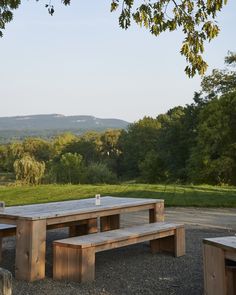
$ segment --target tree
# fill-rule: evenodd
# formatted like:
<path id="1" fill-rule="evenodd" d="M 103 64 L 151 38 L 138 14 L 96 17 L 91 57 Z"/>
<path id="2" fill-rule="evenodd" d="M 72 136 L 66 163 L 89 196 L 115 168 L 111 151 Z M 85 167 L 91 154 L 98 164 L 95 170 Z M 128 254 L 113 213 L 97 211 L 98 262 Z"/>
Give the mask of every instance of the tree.
<path id="1" fill-rule="evenodd" d="M 57 182 L 68 183 L 77 184 L 75 183 L 80 183 L 81 179 L 83 164 L 82 159 L 83 161 L 83 157 L 79 154 L 75 153 L 66 153 L 61 156 L 59 163 L 56 163 L 53 168 L 56 174 L 56 178 Z"/>
<path id="2" fill-rule="evenodd" d="M 199 123 L 197 127 L 197 139 L 196 144 L 192 151 L 189 161 L 188 168 L 190 180 L 200 183 L 223 184 L 223 183 L 236 184 L 236 103 L 236 92 L 230 92 L 218 98 L 216 98 L 211 101 L 209 101 L 201 111 L 199 115 Z"/>
<path id="3" fill-rule="evenodd" d="M 52 148 L 50 142 L 47 141 L 40 138 L 31 138 L 31 137 L 25 139 L 22 144 L 23 151 L 28 154 L 35 158 L 38 161 L 45 161 L 43 162 L 49 161 L 50 158 L 52 153 Z"/>
<path id="4" fill-rule="evenodd" d="M 119 172 L 118 174 L 132 179 L 140 176 L 140 163 L 144 161 L 147 153 L 152 150 L 157 150 L 158 141 L 159 135 L 159 130 L 161 126 L 159 122 L 152 118 L 145 117 L 137 122 L 129 126 L 127 131 L 123 130 L 121 133 L 118 143 L 118 147 L 121 152 L 119 159 L 120 163 Z"/>
<path id="5" fill-rule="evenodd" d="M 223 94 L 236 91 L 236 71 L 233 70 L 233 68 L 236 64 L 236 54 L 235 52 L 231 52 L 229 51 L 227 56 L 225 58 L 226 69 L 222 70 L 216 69 L 213 70 L 211 75 L 205 76 L 202 80 L 201 84 L 202 90 L 202 94 L 206 94 L 206 99 L 211 99 L 217 96 L 219 96 Z"/>
<path id="6" fill-rule="evenodd" d="M 101 135 L 100 140 L 99 151 L 101 155 L 102 162 L 106 163 L 109 169 L 110 168 L 113 172 L 117 171 L 118 167 L 117 168 L 119 156 L 121 152 L 118 146 L 118 142 L 121 134 L 121 130 L 107 130 Z"/>
<path id="7" fill-rule="evenodd" d="M 84 171 L 83 179 L 83 183 L 95 184 L 104 183 L 113 184 L 117 182 L 117 179 L 115 174 L 110 170 L 106 164 L 102 163 L 92 163 L 86 167 Z"/>
<path id="8" fill-rule="evenodd" d="M 62 155 L 64 153 L 72 153 L 72 154 L 76 153 L 82 155 L 84 163 L 87 165 L 90 163 L 99 161 L 99 154 L 97 148 L 97 147 L 94 141 L 83 139 L 85 138 L 81 137 L 79 138 L 69 143 L 68 143 L 62 151 Z"/>
<path id="9" fill-rule="evenodd" d="M 132 19 L 138 25 L 143 26 L 149 30 L 151 34 L 157 36 L 163 32 L 168 31 L 174 31 L 181 28 L 185 36 L 180 52 L 184 55 L 188 64 L 185 69 L 186 74 L 190 77 L 194 76 L 198 72 L 201 76 L 206 72 L 207 65 L 202 56 L 204 49 L 204 43 L 211 40 L 217 36 L 219 32 L 219 28 L 216 21 L 217 14 L 227 2 L 227 0 L 154 0 L 153 2 L 144 0 L 140 1 L 128 0 L 111 0 L 111 11 L 116 11 L 120 6 L 119 24 L 121 28 L 126 29 L 130 27 Z M 0 36 L 2 36 L 2 32 L 5 28 L 5 24 L 9 22 L 13 19 L 13 11 L 18 8 L 21 2 L 20 0 L 2 0 L 0 3 Z M 50 15 L 53 15 L 54 9 L 50 2 L 46 6 Z M 62 0 L 63 5 L 69 5 L 72 0 Z"/>
<path id="10" fill-rule="evenodd" d="M 148 183 L 154 183 L 166 181 L 168 177 L 168 176 L 164 162 L 162 158 L 158 155 L 157 151 L 151 151 L 146 154 L 146 155 L 145 159 L 140 163 L 139 168 L 140 168 L 141 180 Z"/>
<path id="11" fill-rule="evenodd" d="M 25 184 L 39 184 L 44 174 L 45 168 L 45 163 L 36 161 L 34 158 L 29 155 L 25 154 L 21 159 L 17 159 L 14 163 L 14 170 L 16 175 L 16 179 L 21 182 Z"/>

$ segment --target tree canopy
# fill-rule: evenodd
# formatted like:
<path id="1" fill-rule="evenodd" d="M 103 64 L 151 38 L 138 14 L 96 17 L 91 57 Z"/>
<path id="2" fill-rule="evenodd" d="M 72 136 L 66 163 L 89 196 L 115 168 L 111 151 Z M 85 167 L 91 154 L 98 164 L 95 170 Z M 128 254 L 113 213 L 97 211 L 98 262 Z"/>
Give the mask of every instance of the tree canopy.
<path id="1" fill-rule="evenodd" d="M 119 24 L 122 29 L 128 29 L 133 21 L 138 25 L 149 30 L 150 33 L 157 36 L 166 31 L 174 31 L 178 29 L 182 30 L 184 34 L 184 39 L 180 51 L 181 54 L 186 58 L 187 64 L 185 71 L 188 76 L 192 77 L 197 73 L 202 75 L 206 72 L 207 64 L 203 59 L 204 43 L 213 40 L 218 34 L 220 29 L 216 21 L 217 14 L 222 10 L 223 6 L 227 4 L 227 0 L 146 0 L 137 1 L 131 0 L 111 0 L 111 12 L 120 9 Z M 5 25 L 13 19 L 13 11 L 19 7 L 21 0 L 0 0 L 0 36 L 2 36 Z M 54 14 L 54 8 L 50 1 L 45 5 L 50 15 Z M 69 5 L 72 0 L 62 0 L 63 5 Z M 235 61 L 229 57 L 228 63 Z"/>

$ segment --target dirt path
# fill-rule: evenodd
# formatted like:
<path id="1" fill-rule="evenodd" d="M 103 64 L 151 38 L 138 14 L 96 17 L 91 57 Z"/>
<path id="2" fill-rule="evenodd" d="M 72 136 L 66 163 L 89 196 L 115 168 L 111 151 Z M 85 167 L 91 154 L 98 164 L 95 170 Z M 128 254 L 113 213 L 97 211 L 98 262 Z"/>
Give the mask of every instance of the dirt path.
<path id="1" fill-rule="evenodd" d="M 177 222 L 192 225 L 199 225 L 205 227 L 212 228 L 216 228 L 228 230 L 236 230 L 236 208 L 215 208 L 217 209 L 209 208 L 185 208 L 187 207 L 181 208 L 169 207 L 165 209 L 165 221 Z M 124 225 L 130 225 L 134 223 L 140 223 L 140 219 L 148 223 L 148 216 L 147 212 L 143 212 L 139 213 L 133 213 L 132 218 L 129 213 L 122 217 L 122 222 L 124 222 Z"/>

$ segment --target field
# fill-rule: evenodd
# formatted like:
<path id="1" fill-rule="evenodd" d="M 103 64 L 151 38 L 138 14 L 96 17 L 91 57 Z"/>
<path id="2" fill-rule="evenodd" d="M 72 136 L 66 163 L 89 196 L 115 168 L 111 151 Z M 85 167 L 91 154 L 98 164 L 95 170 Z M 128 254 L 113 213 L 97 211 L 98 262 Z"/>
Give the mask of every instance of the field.
<path id="1" fill-rule="evenodd" d="M 0 186 L 0 200 L 6 202 L 6 206 L 51 202 L 92 197 L 99 192 L 101 196 L 108 195 L 123 197 L 154 198 L 160 198 L 165 200 L 165 206 L 184 206 L 207 207 L 236 207 L 236 187 L 225 186 L 221 187 L 205 185 L 198 186 L 186 185 L 161 185 L 139 184 L 126 184 L 125 183 L 118 185 L 51 185 L 29 186 Z"/>

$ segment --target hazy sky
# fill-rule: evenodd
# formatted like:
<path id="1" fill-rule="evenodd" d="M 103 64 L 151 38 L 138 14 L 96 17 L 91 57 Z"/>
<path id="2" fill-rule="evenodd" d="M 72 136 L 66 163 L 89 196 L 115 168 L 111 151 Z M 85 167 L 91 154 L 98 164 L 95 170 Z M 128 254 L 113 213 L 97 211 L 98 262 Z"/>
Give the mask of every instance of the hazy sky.
<path id="1" fill-rule="evenodd" d="M 168 33 L 156 38 L 147 31 L 138 27 L 134 24 L 131 29 L 124 31 L 118 27 L 118 13 L 110 13 L 110 1 L 85 1 L 71 0 L 72 6 L 65 7 L 57 0 L 52 1 L 56 9 L 55 15 L 51 17 L 44 6 L 47 1 L 38 1 L 23 1 L 21 8 L 16 11 L 14 21 L 7 26 L 4 36 L 0 41 L 1 60 L 0 65 L 0 94 L 1 99 L 0 116 L 5 116 L 58 113 L 68 115 L 90 115 L 106 118 L 119 118 L 131 121 L 137 120 L 146 115 L 154 117 L 174 106 L 191 103 L 194 91 L 198 91 L 200 84 L 200 78 L 188 79 L 184 73 L 185 59 L 179 53 L 183 36 L 181 32 Z M 231 0 L 218 17 L 218 21 L 222 31 L 218 38 L 206 46 L 206 58 L 209 65 L 208 74 L 214 68 L 222 68 L 224 58 L 228 50 L 236 51 L 236 1 Z"/>

